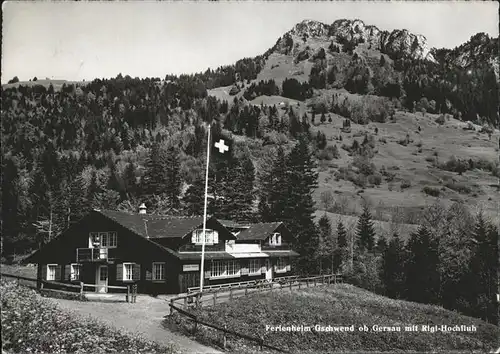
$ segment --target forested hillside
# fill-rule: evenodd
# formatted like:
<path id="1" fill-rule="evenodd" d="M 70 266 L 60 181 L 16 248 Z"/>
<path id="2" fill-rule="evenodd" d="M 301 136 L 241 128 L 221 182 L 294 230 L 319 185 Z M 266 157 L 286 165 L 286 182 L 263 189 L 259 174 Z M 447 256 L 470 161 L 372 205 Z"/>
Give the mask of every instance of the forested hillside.
<path id="1" fill-rule="evenodd" d="M 80 83 L 20 82 L 14 81 L 2 87 L 2 228 L 3 256 L 25 253 L 41 246 L 78 221 L 90 208 L 115 209 L 136 212 L 141 202 L 147 203 L 148 213 L 187 215 L 202 214 L 207 125 L 211 124 L 214 137 L 225 137 L 232 145 L 229 158 L 210 161 L 209 213 L 221 218 L 242 221 L 284 221 L 296 238 L 295 247 L 301 255 L 297 270 L 306 273 L 341 270 L 356 284 L 394 297 L 438 304 L 495 321 L 497 313 L 494 297 L 498 224 L 465 206 L 495 204 L 490 194 L 497 189 L 498 161 L 490 156 L 495 154 L 498 122 L 498 82 L 497 78 L 498 40 L 480 34 L 454 50 L 430 50 L 422 38 L 403 31 L 386 33 L 357 21 L 344 20 L 329 26 L 307 20 L 279 39 L 274 47 L 261 56 L 243 59 L 232 65 L 198 74 L 139 79 L 126 76 Z M 314 220 L 317 209 L 360 217 L 355 231 L 338 226 L 333 230 L 329 219 Z M 373 217 L 393 224 L 413 224 L 418 232 L 400 235 L 396 226 L 389 234 L 377 234 L 371 225 Z M 387 208 L 376 209 L 367 194 L 387 203 Z M 363 202 L 363 209 L 351 208 L 345 198 Z M 401 203 L 417 200 L 421 206 L 399 208 Z"/>

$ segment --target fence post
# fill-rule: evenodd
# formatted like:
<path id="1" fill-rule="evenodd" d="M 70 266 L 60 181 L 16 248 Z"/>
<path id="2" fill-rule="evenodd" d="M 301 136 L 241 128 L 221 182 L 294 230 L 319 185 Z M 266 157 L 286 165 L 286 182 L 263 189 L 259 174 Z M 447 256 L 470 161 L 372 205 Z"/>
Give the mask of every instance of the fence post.
<path id="1" fill-rule="evenodd" d="M 84 286 L 83 284 L 85 283 L 81 282 L 80 283 L 80 295 L 83 295 L 84 291 Z"/>
<path id="2" fill-rule="evenodd" d="M 298 284 L 298 288 L 300 291 L 301 285 L 301 283 L 299 279 Z"/>
<path id="3" fill-rule="evenodd" d="M 247 296 L 248 292 L 248 287 L 245 287 L 245 296 Z"/>
<path id="4" fill-rule="evenodd" d="M 197 328 L 198 324 L 197 316 L 195 316 L 194 319 L 195 323 L 193 333 L 195 334 L 197 332 Z"/>
<path id="5" fill-rule="evenodd" d="M 127 289 L 126 302 L 130 303 L 129 302 L 131 301 L 130 296 L 130 284 L 127 285 Z"/>
<path id="6" fill-rule="evenodd" d="M 225 324 L 224 323 L 223 339 L 223 349 L 226 349 L 227 345 L 227 335 L 226 337 L 227 329 L 227 325 Z"/>
<path id="7" fill-rule="evenodd" d="M 233 290 L 231 286 L 229 290 L 230 290 L 230 299 L 233 299 Z"/>
<path id="8" fill-rule="evenodd" d="M 213 294 L 213 306 L 217 305 L 216 304 L 217 293 L 215 291 Z"/>
<path id="9" fill-rule="evenodd" d="M 259 350 L 263 351 L 261 350 L 263 350 L 264 340 L 262 336 L 259 336 Z"/>
<path id="10" fill-rule="evenodd" d="M 137 291 L 137 284 L 133 284 L 133 303 L 136 303 Z"/>
<path id="11" fill-rule="evenodd" d="M 173 304 L 174 302 L 172 298 L 170 301 L 170 315 L 173 315 Z"/>
<path id="12" fill-rule="evenodd" d="M 187 304 L 188 302 L 187 297 L 184 297 L 184 309 L 187 309 Z"/>
<path id="13" fill-rule="evenodd" d="M 318 286 L 317 285 L 317 278 L 316 277 L 312 280 L 314 280 L 314 287 Z"/>
<path id="14" fill-rule="evenodd" d="M 292 290 L 292 281 L 294 280 L 290 280 L 289 284 L 290 290 L 291 292 Z"/>
<path id="15" fill-rule="evenodd" d="M 309 279 L 308 278 L 306 279 L 307 287 L 309 287 Z"/>
<path id="16" fill-rule="evenodd" d="M 334 283 L 335 285 L 337 282 L 336 274 L 333 275 Z"/>

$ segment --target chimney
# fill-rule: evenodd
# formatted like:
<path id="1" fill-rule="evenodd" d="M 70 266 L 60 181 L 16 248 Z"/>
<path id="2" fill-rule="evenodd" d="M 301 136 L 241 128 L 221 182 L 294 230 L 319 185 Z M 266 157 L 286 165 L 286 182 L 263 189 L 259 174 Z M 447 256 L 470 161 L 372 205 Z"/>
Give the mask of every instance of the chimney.
<path id="1" fill-rule="evenodd" d="M 147 209 L 144 203 L 142 203 L 139 207 L 139 214 L 146 214 L 146 209 Z"/>

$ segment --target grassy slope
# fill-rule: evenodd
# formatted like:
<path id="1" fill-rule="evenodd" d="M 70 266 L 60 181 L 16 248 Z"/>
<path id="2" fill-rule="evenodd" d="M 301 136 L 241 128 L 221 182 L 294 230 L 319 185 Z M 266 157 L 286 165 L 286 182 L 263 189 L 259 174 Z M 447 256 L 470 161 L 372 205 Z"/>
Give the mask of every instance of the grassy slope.
<path id="1" fill-rule="evenodd" d="M 440 200 L 447 206 L 454 201 L 462 200 L 471 207 L 473 213 L 481 207 L 496 223 L 500 221 L 498 215 L 498 179 L 484 171 L 468 171 L 462 176 L 435 168 L 426 160 L 433 157 L 437 152 L 439 162 L 445 162 L 453 155 L 459 158 L 486 159 L 490 161 L 498 161 L 498 140 L 500 135 L 497 129 L 489 141 L 486 134 L 463 130 L 465 123 L 451 119 L 441 126 L 435 122 L 437 115 L 429 114 L 397 112 L 395 123 L 371 123 L 365 126 L 353 124 L 351 134 L 341 133 L 343 117 L 331 113 L 334 122 L 316 125 L 311 128 L 313 134 L 319 130 L 325 133 L 330 145 L 337 144 L 341 155 L 341 159 L 330 161 L 336 165 L 320 168 L 318 186 L 313 196 L 321 210 L 320 196 L 323 191 L 328 190 L 336 191 L 336 198 L 343 197 L 348 200 L 349 214 L 361 212 L 361 197 L 368 198 L 374 205 L 386 210 L 381 212 L 383 219 L 390 220 L 390 208 L 395 206 L 412 209 L 421 209 L 425 206 L 436 201 L 435 197 L 428 196 L 421 191 L 424 186 L 442 188 L 449 181 L 466 184 L 473 190 L 468 196 L 447 188 L 441 190 Z M 366 188 L 362 194 L 356 193 L 361 189 L 350 182 L 343 180 L 335 181 L 333 174 L 338 168 L 352 163 L 352 157 L 339 147 L 344 143 L 350 145 L 355 137 L 360 143 L 365 132 L 374 133 L 375 126 L 379 130 L 376 147 L 378 151 L 373 161 L 377 168 L 397 166 L 396 177 L 393 183 L 383 182 L 380 187 Z M 285 78 L 293 77 L 300 81 L 307 81 L 313 63 L 306 59 L 296 65 L 293 61 L 294 56 L 272 53 L 266 63 L 264 68 L 252 82 L 274 79 L 279 86 Z M 334 93 L 341 95 L 351 101 L 363 99 L 367 97 L 348 93 L 344 89 L 318 90 L 312 99 L 300 103 L 278 96 L 262 96 L 252 100 L 253 104 L 278 104 L 283 101 L 288 102 L 298 108 L 300 116 L 308 110 L 306 104 L 314 102 L 323 101 L 330 102 Z M 323 39 L 311 39 L 304 43 L 298 38 L 294 38 L 294 42 L 298 45 L 293 54 L 305 49 L 306 44 L 310 47 L 310 53 L 314 53 L 321 47 L 327 48 L 330 42 Z M 376 69 L 380 56 L 380 52 L 369 49 L 365 43 L 354 50 Z M 331 53 L 327 51 L 326 58 L 330 65 L 334 63 L 343 67 L 349 63 L 350 57 L 344 53 Z M 228 94 L 230 87 L 211 89 L 209 94 L 232 102 L 233 97 Z M 408 132 L 413 142 L 405 147 L 398 144 L 399 140 L 404 139 Z M 410 180 L 411 187 L 404 190 L 399 189 L 401 180 Z M 417 143 L 422 143 L 422 152 L 418 152 Z M 344 138 L 342 142 L 333 139 L 340 135 Z M 387 143 L 383 144 L 379 142 L 379 138 L 385 138 Z M 420 125 L 422 130 L 420 134 L 416 131 Z M 390 63 L 393 61 L 386 56 L 386 60 Z M 315 121 L 319 124 L 319 114 Z M 236 97 L 243 94 L 243 89 Z"/>
<path id="2" fill-rule="evenodd" d="M 337 352 L 354 351 L 439 351 L 443 352 L 458 351 L 470 351 L 485 352 L 498 346 L 499 328 L 475 318 L 468 317 L 434 306 L 390 299 L 347 284 L 323 288 L 311 288 L 291 293 L 287 291 L 253 295 L 203 310 L 199 313 L 205 320 L 222 325 L 226 323 L 228 327 L 240 332 L 264 337 L 266 343 L 296 352 L 304 352 L 333 351 Z M 276 326 L 281 325 L 285 326 L 296 325 L 313 326 L 317 324 L 327 326 L 355 326 L 356 330 L 351 332 L 266 332 L 266 325 Z M 431 333 L 421 331 L 421 325 L 475 325 L 477 332 L 441 332 Z M 386 326 L 402 326 L 402 332 L 362 332 L 356 329 L 364 324 L 371 329 L 373 325 Z M 404 332 L 404 325 L 419 325 L 419 332 Z M 239 342 L 235 348 L 238 352 L 249 350 L 240 346 L 244 342 Z"/>
<path id="3" fill-rule="evenodd" d="M 331 140 L 330 145 L 337 144 L 340 152 L 340 159 L 332 161 L 339 167 L 346 166 L 353 161 L 351 157 L 339 147 L 343 144 L 351 145 L 354 139 L 362 142 L 364 131 L 373 134 L 376 126 L 379 131 L 375 148 L 378 152 L 372 162 L 379 168 L 397 166 L 395 183 L 382 182 L 382 186 L 364 189 L 363 196 L 369 198 L 376 204 L 382 202 L 386 207 L 397 206 L 410 208 L 421 207 L 434 202 L 436 198 L 426 195 L 421 191 L 424 186 L 441 188 L 448 180 L 467 184 L 473 191 L 470 195 L 462 195 L 448 188 L 441 192 L 441 199 L 446 205 L 455 200 L 463 200 L 473 208 L 482 207 L 492 218 L 497 219 L 498 209 L 497 198 L 491 198 L 497 194 L 498 179 L 485 171 L 468 171 L 461 176 L 457 174 L 432 167 L 426 159 L 432 156 L 437 151 L 439 162 L 445 162 L 452 156 L 475 159 L 482 158 L 492 161 L 498 160 L 497 142 L 499 135 L 497 130 L 490 141 L 485 134 L 463 130 L 464 123 L 452 118 L 441 127 L 435 121 L 436 115 L 427 114 L 424 118 L 421 114 L 397 112 L 395 123 L 371 123 L 365 126 L 352 124 L 351 134 L 341 133 L 342 119 L 335 115 L 332 123 L 321 124 L 312 128 L 313 132 L 320 130 Z M 361 197 L 355 194 L 360 189 L 352 183 L 344 180 L 336 181 L 332 176 L 336 168 L 330 168 L 319 172 L 319 185 L 314 197 L 317 201 L 322 192 L 329 189 L 338 191 L 339 195 L 344 195 L 357 200 L 356 207 L 360 208 Z M 400 139 L 404 139 L 407 133 L 414 142 L 404 147 L 397 143 Z M 411 187 L 401 192 L 399 180 L 411 180 Z M 343 141 L 334 141 L 331 137 L 342 135 Z M 416 145 L 422 142 L 422 152 L 419 153 Z M 386 144 L 380 143 L 379 138 L 385 138 Z M 422 129 L 421 134 L 417 133 L 418 125 Z M 473 196 L 474 191 L 477 196 Z"/>

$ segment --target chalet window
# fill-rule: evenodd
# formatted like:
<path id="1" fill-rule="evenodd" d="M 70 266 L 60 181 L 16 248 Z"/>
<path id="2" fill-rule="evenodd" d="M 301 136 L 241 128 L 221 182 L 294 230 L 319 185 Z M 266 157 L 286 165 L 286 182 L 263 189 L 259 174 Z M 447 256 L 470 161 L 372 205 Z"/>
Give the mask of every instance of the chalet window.
<path id="1" fill-rule="evenodd" d="M 123 263 L 123 280 L 128 281 L 132 281 L 133 279 L 133 263 Z"/>
<path id="2" fill-rule="evenodd" d="M 261 272 L 261 263 L 259 259 L 251 259 L 249 262 L 249 274 L 260 274 Z"/>
<path id="3" fill-rule="evenodd" d="M 215 261 L 212 263 L 211 272 L 211 277 L 216 277 L 225 276 L 226 274 L 226 270 L 224 264 L 224 262 L 220 261 Z"/>
<path id="4" fill-rule="evenodd" d="M 276 268 L 276 272 L 286 272 L 287 270 L 287 262 L 285 258 L 279 258 L 277 259 Z"/>
<path id="5" fill-rule="evenodd" d="M 70 280 L 78 280 L 80 279 L 81 269 L 81 264 L 71 264 L 71 271 Z"/>
<path id="6" fill-rule="evenodd" d="M 107 247 L 117 247 L 117 233 L 115 232 L 110 232 L 108 233 L 109 241 L 109 246 Z"/>
<path id="7" fill-rule="evenodd" d="M 274 246 L 278 246 L 281 245 L 281 234 L 279 233 L 274 233 L 269 239 L 269 244 Z"/>
<path id="8" fill-rule="evenodd" d="M 240 266 L 238 261 L 228 261 L 227 264 L 227 275 L 239 275 L 240 271 Z"/>
<path id="9" fill-rule="evenodd" d="M 101 248 L 108 248 L 117 247 L 117 233 L 115 232 L 90 232 L 90 244 L 92 244 L 88 247 Z"/>
<path id="10" fill-rule="evenodd" d="M 153 265 L 152 279 L 155 280 L 165 280 L 165 263 L 161 262 L 154 262 Z"/>
<path id="11" fill-rule="evenodd" d="M 208 229 L 206 230 L 205 243 L 206 244 L 217 244 L 218 242 L 218 231 L 214 230 Z M 202 244 L 203 240 L 202 238 L 203 230 L 201 229 L 197 229 L 199 230 L 194 230 L 192 234 L 192 243 L 197 244 Z"/>
<path id="12" fill-rule="evenodd" d="M 56 272 L 57 264 L 48 264 L 47 267 L 47 278 L 46 280 L 52 281 L 56 280 Z"/>

